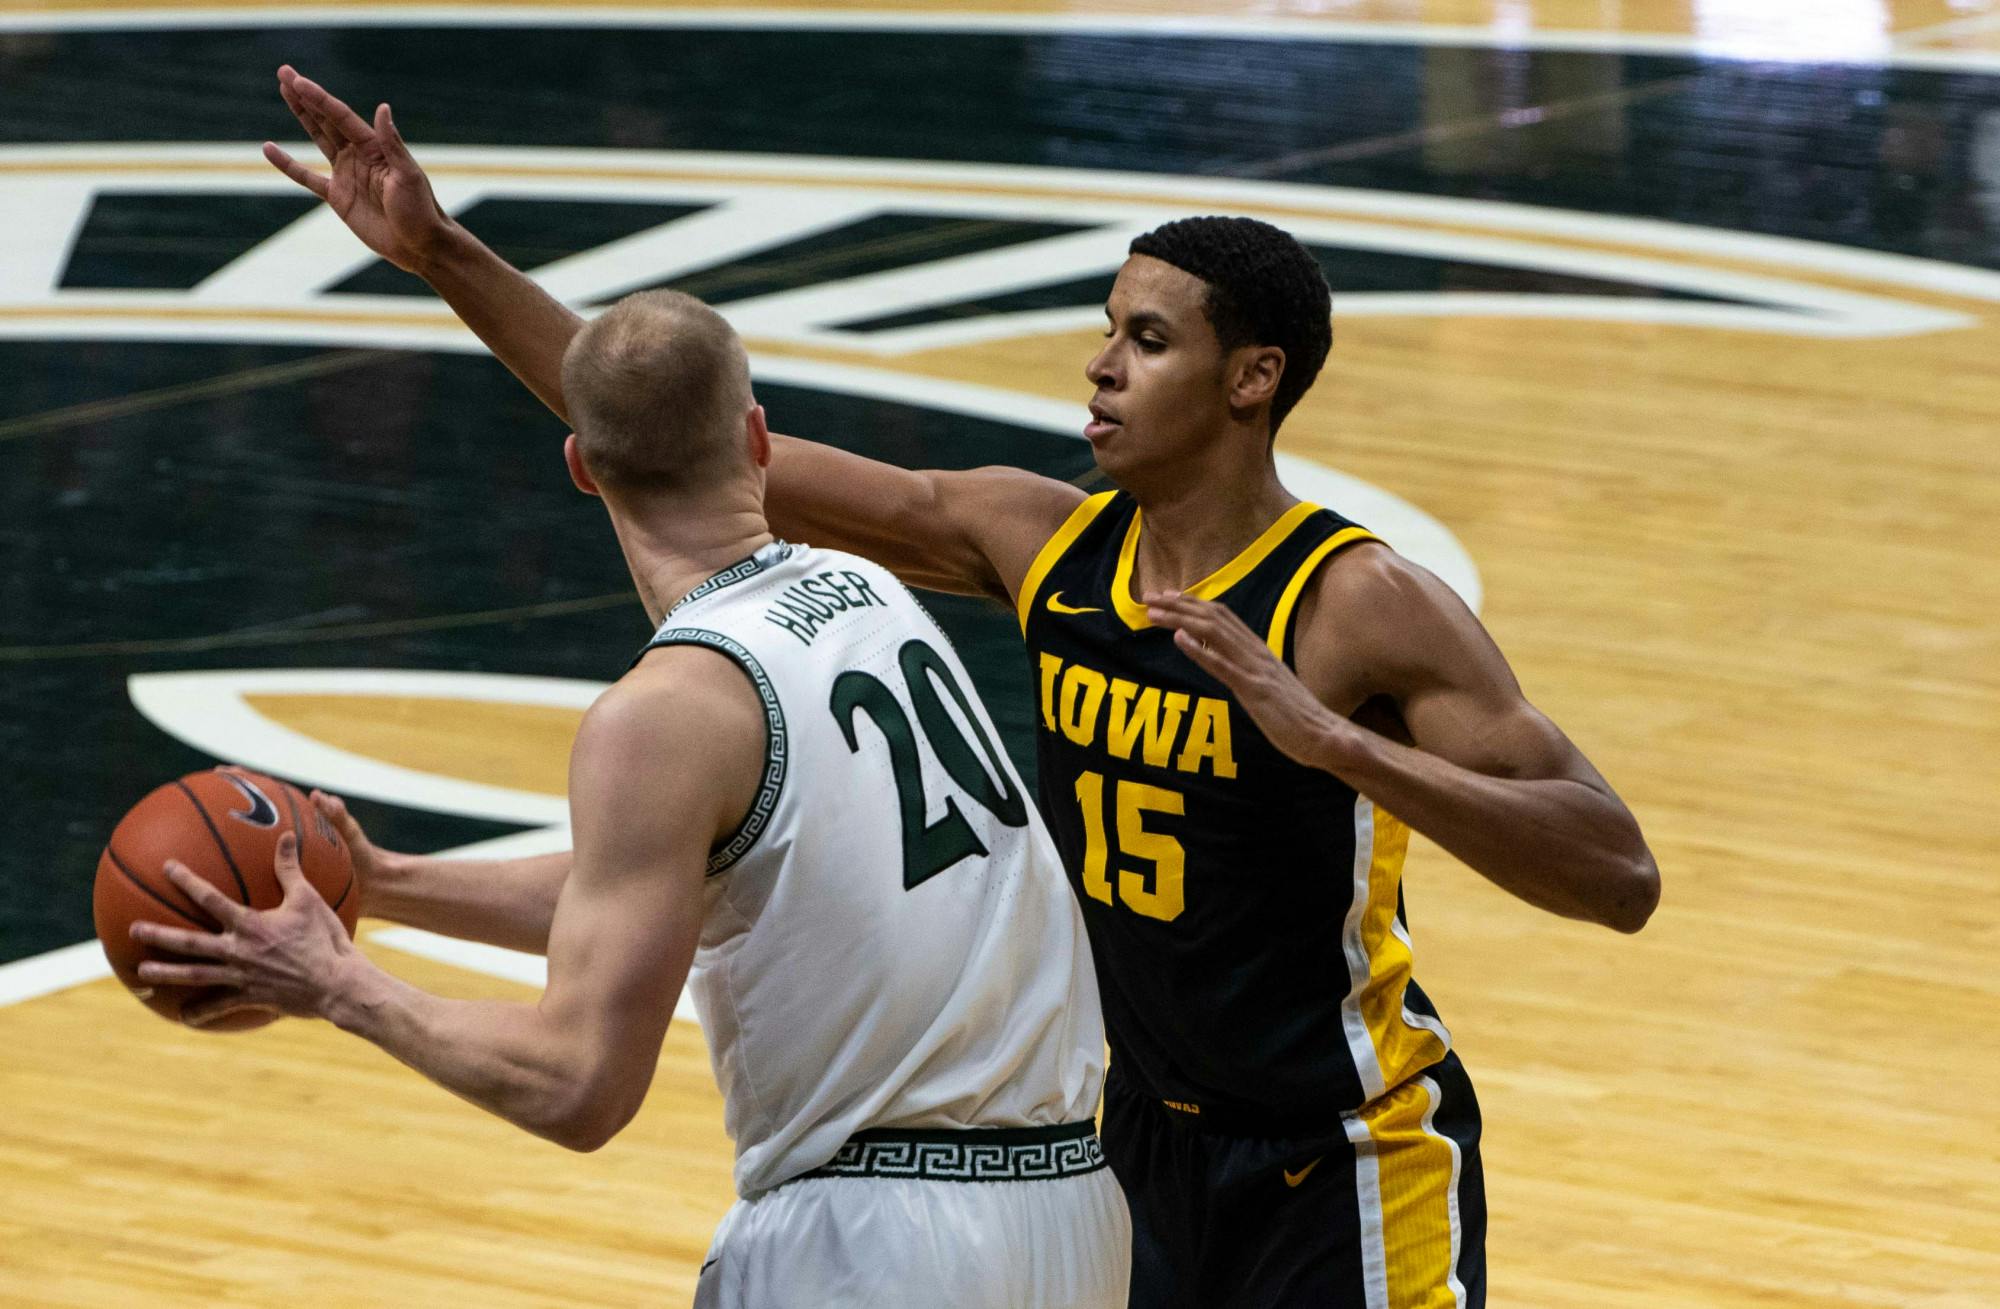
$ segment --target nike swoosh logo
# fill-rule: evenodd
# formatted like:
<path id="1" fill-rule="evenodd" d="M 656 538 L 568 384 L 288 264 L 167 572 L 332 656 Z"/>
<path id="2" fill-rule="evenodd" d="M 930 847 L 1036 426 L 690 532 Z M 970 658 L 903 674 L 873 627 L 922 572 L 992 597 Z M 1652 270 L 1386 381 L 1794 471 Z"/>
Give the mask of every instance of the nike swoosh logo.
<path id="1" fill-rule="evenodd" d="M 1323 1155 L 1295 1173 L 1288 1170 L 1281 1170 L 1286 1185 L 1291 1188 L 1295 1188 L 1301 1185 L 1323 1159 Z"/>
<path id="2" fill-rule="evenodd" d="M 251 807 L 247 810 L 230 810 L 232 816 L 258 828 L 274 828 L 278 821 L 278 815 L 274 805 L 255 784 L 234 773 L 218 770 L 222 776 L 239 790 Z"/>
<path id="3" fill-rule="evenodd" d="M 1053 613 L 1067 615 L 1075 615 L 1097 613 L 1103 612 L 1102 608 L 1088 607 L 1075 607 L 1064 604 L 1061 600 L 1061 591 L 1059 591 L 1049 596 L 1046 607 Z"/>

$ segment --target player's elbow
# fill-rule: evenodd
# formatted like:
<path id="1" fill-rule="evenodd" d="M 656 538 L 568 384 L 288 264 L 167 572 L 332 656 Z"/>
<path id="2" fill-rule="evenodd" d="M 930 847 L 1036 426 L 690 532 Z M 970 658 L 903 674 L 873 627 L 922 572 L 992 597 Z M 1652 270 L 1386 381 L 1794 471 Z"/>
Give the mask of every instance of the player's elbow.
<path id="1" fill-rule="evenodd" d="M 1643 849 L 1611 880 L 1612 892 L 1604 906 L 1603 924 L 1625 934 L 1637 933 L 1646 925 L 1657 908 L 1661 898 L 1661 881 L 1658 868 L 1650 852 Z"/>
<path id="2" fill-rule="evenodd" d="M 650 1078 L 642 1074 L 621 1075 L 617 1070 L 605 1069 L 575 1077 L 553 1096 L 539 1134 L 564 1147 L 580 1153 L 590 1153 L 602 1148 L 632 1121 L 642 1103 Z"/>
<path id="3" fill-rule="evenodd" d="M 564 1148 L 580 1153 L 593 1153 L 609 1143 L 631 1120 L 633 1113 L 602 1102 L 580 1101 L 552 1115 L 542 1126 L 541 1135 Z"/>

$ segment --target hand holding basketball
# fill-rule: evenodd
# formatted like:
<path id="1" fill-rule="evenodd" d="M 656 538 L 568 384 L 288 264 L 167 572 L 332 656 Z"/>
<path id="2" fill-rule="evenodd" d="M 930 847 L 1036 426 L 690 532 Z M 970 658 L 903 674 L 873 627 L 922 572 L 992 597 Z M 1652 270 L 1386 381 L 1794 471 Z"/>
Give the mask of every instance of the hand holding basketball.
<path id="1" fill-rule="evenodd" d="M 354 881 L 361 917 L 377 913 L 372 906 L 376 894 L 383 890 L 385 880 L 393 880 L 410 857 L 376 846 L 351 813 L 341 797 L 314 788 L 309 794 L 309 800 L 324 820 L 330 824 L 344 843 L 352 860 Z"/>
<path id="2" fill-rule="evenodd" d="M 299 864 L 297 836 L 287 832 L 278 842 L 274 867 L 283 898 L 275 909 L 258 911 L 231 899 L 176 860 L 165 866 L 172 884 L 223 926 L 219 932 L 199 932 L 148 922 L 134 923 L 130 934 L 141 943 L 200 962 L 145 961 L 138 969 L 140 980 L 151 984 L 227 988 L 222 994 L 191 1001 L 182 1007 L 182 1020 L 198 1027 L 241 1008 L 263 1009 L 297 1017 L 321 1017 L 327 997 L 337 989 L 342 972 L 358 955 L 342 920 L 307 881 Z"/>
<path id="3" fill-rule="evenodd" d="M 157 954 L 129 930 L 137 921 L 195 930 L 188 935 L 201 939 L 228 929 L 231 919 L 212 910 L 210 896 L 218 895 L 238 910 L 273 909 L 294 898 L 276 863 L 280 837 L 292 838 L 293 864 L 345 936 L 351 936 L 359 914 L 359 872 L 340 826 L 287 782 L 238 768 L 221 768 L 187 775 L 153 790 L 121 819 L 100 857 L 92 899 L 97 932 L 116 975 L 138 998 L 166 1018 L 180 1021 L 191 1008 L 215 997 L 197 988 L 140 976 L 142 962 L 180 959 Z M 273 1021 L 276 1011 L 239 1005 L 224 1016 L 204 1008 L 209 1030 L 241 1030 Z M 200 897 L 186 889 L 185 877 L 168 873 L 168 864 L 178 865 L 211 893 Z"/>

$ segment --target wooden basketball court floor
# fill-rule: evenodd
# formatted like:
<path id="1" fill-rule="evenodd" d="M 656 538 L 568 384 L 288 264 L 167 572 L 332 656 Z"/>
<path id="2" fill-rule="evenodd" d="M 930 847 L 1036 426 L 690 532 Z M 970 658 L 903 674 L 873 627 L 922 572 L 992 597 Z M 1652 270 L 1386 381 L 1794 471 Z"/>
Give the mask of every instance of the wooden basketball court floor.
<path id="1" fill-rule="evenodd" d="M 11 827 L 0 887 L 0 1305 L 588 1305 L 684 1303 L 730 1189 L 730 1154 L 699 1031 L 677 1022 L 640 1118 L 600 1154 L 575 1157 L 490 1119 L 324 1024 L 216 1038 L 169 1028 L 95 972 L 87 907 L 95 847 L 122 808 L 173 773 L 276 746 L 162 675 L 206 671 L 263 722 L 349 762 L 293 774 L 354 787 L 383 841 L 435 850 L 559 821 L 562 753 L 580 706 L 643 634 L 598 520 L 556 486 L 555 428 L 408 286 L 291 232 L 301 212 L 257 170 L 256 140 L 286 135 L 268 72 L 301 46 L 362 99 L 390 98 L 420 157 L 586 304 L 619 290 L 589 251 L 674 219 L 675 194 L 765 194 L 806 211 L 872 186 L 870 205 L 1005 225 L 1061 295 L 1010 264 L 942 316 L 896 300 L 895 268 L 966 254 L 967 227 L 869 228 L 866 247 L 673 270 L 741 315 L 777 424 L 914 462 L 1013 459 L 1084 480 L 1080 446 L 1034 424 L 1082 401 L 1103 252 L 1061 264 L 1074 231 L 1179 209 L 1261 213 L 1315 239 L 1336 286 L 1336 352 L 1279 449 L 1396 518 L 1480 603 L 1533 699 L 1569 730 L 1632 803 L 1664 870 L 1662 909 L 1635 939 L 1540 916 L 1426 846 L 1413 851 L 1407 889 L 1421 978 L 1449 1022 L 1485 1105 L 1492 1305 L 1535 1309 L 2000 1306 L 2000 455 L 2000 5 L 1934 2 L 1172 4 L 629 9 L 602 16 L 233 7 L 224 12 L 0 1 L 0 528 L 4 794 Z M 447 961 L 365 922 L 366 948 L 393 972 L 450 995 L 531 998 L 515 966 Z M 1020 749 L 1028 688 L 1002 614 L 941 606 Z M 872 336 L 796 299 L 848 279 L 906 318 Z M 977 102 L 910 126 L 905 83 L 957 69 Z M 780 83 L 713 109 L 744 68 L 801 49 Z M 700 89 L 647 83 L 620 47 L 668 60 Z M 131 197 L 173 194 L 177 228 Z"/>

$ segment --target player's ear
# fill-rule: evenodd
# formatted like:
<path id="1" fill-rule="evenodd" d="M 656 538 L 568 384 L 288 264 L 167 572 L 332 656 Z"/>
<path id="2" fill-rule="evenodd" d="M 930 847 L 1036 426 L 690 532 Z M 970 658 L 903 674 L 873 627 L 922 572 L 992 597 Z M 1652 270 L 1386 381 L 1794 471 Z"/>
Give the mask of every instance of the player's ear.
<path id="1" fill-rule="evenodd" d="M 580 453 L 577 435 L 573 432 L 567 436 L 564 447 L 565 462 L 573 482 L 581 492 L 592 496 L 600 496 L 601 492 L 585 466 Z"/>
<path id="2" fill-rule="evenodd" d="M 1233 408 L 1249 409 L 1273 400 L 1286 363 L 1283 350 L 1274 346 L 1257 346 L 1240 349 L 1232 377 L 1230 401 Z"/>
<path id="3" fill-rule="evenodd" d="M 764 409 L 761 405 L 753 405 L 747 413 L 745 423 L 745 433 L 747 448 L 754 465 L 760 468 L 768 468 L 772 455 L 771 437 Z"/>

